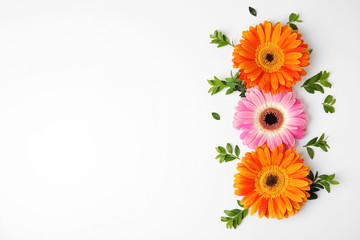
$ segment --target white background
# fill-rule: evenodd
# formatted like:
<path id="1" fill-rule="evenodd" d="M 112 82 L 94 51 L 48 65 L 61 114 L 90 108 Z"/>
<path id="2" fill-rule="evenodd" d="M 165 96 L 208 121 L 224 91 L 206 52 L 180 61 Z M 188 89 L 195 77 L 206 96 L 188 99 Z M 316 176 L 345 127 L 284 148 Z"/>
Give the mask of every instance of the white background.
<path id="1" fill-rule="evenodd" d="M 167 0 L 139 1 L 91 0 L 27 1 L 0 1 L 0 240 L 157 239 L 316 239 L 360 239 L 358 217 L 360 213 L 359 148 L 359 71 L 360 57 L 358 17 L 360 6 L 359 1 L 267 1 L 215 1 Z M 341 184 L 333 187 L 331 193 L 320 192 L 318 200 L 308 202 L 295 217 L 279 221 L 275 219 L 259 219 L 257 215 L 247 217 L 237 230 L 227 230 L 220 220 L 224 209 L 236 208 L 236 197 L 233 193 L 233 176 L 236 172 L 236 162 L 220 164 L 214 158 L 216 154 L 214 147 L 229 142 L 240 145 L 242 154 L 249 150 L 239 141 L 239 132 L 232 128 L 232 116 L 239 97 L 235 94 L 226 97 L 223 92 L 211 97 L 207 92 L 209 86 L 206 81 L 214 76 L 227 77 L 232 67 L 232 49 L 228 47 L 217 49 L 215 45 L 210 45 L 209 34 L 218 28 L 236 42 L 240 39 L 242 31 L 265 20 L 286 23 L 290 12 L 300 13 L 303 23 L 298 24 L 303 37 L 313 50 L 310 66 L 306 69 L 309 77 L 322 70 L 328 70 L 333 88 L 326 90 L 326 94 L 333 94 L 337 99 L 335 114 L 324 114 L 321 104 L 326 95 L 319 93 L 310 95 L 298 86 L 294 89 L 306 104 L 310 118 L 307 135 L 297 144 L 308 165 L 322 173 L 335 173 Z M 316 148 L 314 160 L 310 160 L 301 146 L 315 136 L 320 136 L 324 131 L 329 137 L 330 150 L 327 154 Z M 248 14 L 249 4 L 258 11 L 258 18 Z M 214 120 L 210 115 L 214 111 L 221 115 L 221 121 Z"/>

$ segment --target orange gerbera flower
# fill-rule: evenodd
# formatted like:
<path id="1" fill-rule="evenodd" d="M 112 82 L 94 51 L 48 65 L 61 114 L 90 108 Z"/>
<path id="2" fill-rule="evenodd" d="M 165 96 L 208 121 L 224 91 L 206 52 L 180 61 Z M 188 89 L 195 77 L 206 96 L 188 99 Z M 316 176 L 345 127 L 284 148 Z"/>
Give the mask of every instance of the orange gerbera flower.
<path id="1" fill-rule="evenodd" d="M 295 85 L 306 73 L 302 68 L 309 65 L 309 53 L 307 49 L 308 45 L 301 39 L 302 35 L 297 31 L 293 31 L 288 25 L 282 26 L 279 22 L 272 26 L 272 23 L 266 21 L 254 27 L 251 26 L 248 31 L 244 31 L 242 35 L 243 39 L 240 40 L 240 44 L 236 45 L 233 53 L 233 57 L 234 68 L 239 68 L 241 73 L 239 79 L 244 80 L 247 89 L 256 85 L 266 93 L 270 90 L 272 94 L 277 94 L 280 90 L 283 94 L 287 90 L 292 92 L 292 85 Z"/>
<path id="2" fill-rule="evenodd" d="M 234 182 L 235 194 L 239 196 L 244 196 L 241 201 L 245 208 L 251 207 L 250 214 L 253 215 L 258 211 L 260 219 L 264 216 L 268 217 L 281 219 L 297 213 L 300 208 L 310 195 L 306 190 L 310 190 L 311 179 L 306 178 L 309 173 L 309 166 L 303 165 L 304 159 L 300 159 L 300 154 L 296 154 L 296 149 L 289 149 L 283 153 L 283 145 L 275 146 L 271 152 L 265 144 L 261 147 L 256 147 L 255 151 L 246 153 L 242 160 L 238 165 L 237 169 L 240 173 L 236 174 Z"/>

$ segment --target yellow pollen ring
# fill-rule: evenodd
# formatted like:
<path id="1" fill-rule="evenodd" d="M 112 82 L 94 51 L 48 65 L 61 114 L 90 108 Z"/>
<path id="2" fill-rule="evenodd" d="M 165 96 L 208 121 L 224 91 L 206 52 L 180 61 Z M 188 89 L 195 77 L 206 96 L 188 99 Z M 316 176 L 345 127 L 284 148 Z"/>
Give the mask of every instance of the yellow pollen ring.
<path id="1" fill-rule="evenodd" d="M 284 169 L 278 166 L 267 166 L 262 169 L 258 174 L 255 180 L 255 191 L 256 191 L 261 195 L 266 198 L 274 198 L 280 195 L 285 191 L 288 186 L 289 182 L 289 178 L 288 175 Z"/>
<path id="2" fill-rule="evenodd" d="M 284 53 L 282 49 L 276 44 L 271 42 L 267 42 L 257 47 L 255 55 L 255 61 L 258 66 L 263 70 L 266 72 L 270 73 L 278 71 L 284 64 Z"/>

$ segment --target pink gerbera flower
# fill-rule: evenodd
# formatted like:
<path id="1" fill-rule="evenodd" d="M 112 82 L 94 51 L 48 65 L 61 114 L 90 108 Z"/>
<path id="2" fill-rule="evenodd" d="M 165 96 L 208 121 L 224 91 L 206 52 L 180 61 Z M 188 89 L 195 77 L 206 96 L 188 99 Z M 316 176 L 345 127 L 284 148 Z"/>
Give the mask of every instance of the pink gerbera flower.
<path id="1" fill-rule="evenodd" d="M 240 100 L 236 109 L 237 110 L 234 116 L 233 125 L 236 129 L 243 131 L 240 136 L 244 145 L 248 145 L 251 149 L 266 143 L 270 149 L 281 144 L 285 145 L 287 148 L 291 148 L 295 147 L 295 139 L 300 139 L 304 137 L 308 119 L 307 113 L 304 111 L 305 107 L 298 98 L 295 98 L 295 93 L 291 92 L 279 93 L 273 96 L 270 92 L 265 94 L 265 93 L 256 87 L 248 89 L 245 97 Z"/>

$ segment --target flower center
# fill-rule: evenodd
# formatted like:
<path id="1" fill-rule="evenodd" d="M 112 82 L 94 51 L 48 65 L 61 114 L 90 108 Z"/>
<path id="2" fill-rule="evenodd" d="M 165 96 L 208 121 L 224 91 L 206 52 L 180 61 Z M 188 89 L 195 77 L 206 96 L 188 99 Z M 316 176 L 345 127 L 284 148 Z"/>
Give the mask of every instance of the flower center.
<path id="1" fill-rule="evenodd" d="M 271 54 L 268 54 L 266 55 L 266 59 L 268 62 L 272 62 L 274 58 L 275 57 Z"/>
<path id="2" fill-rule="evenodd" d="M 255 55 L 255 60 L 257 64 L 260 68 L 266 72 L 270 73 L 278 71 L 284 64 L 284 53 L 282 49 L 276 44 L 271 42 L 267 42 L 257 47 Z"/>
<path id="3" fill-rule="evenodd" d="M 267 166 L 262 169 L 258 174 L 255 180 L 255 189 L 258 193 L 266 198 L 273 198 L 278 196 L 282 194 L 286 189 L 289 183 L 289 179 L 288 175 L 285 170 L 279 166 Z"/>
<path id="4" fill-rule="evenodd" d="M 271 187 L 275 185 L 276 185 L 277 181 L 278 181 L 278 177 L 275 175 L 270 174 L 267 179 L 266 181 L 266 185 L 270 186 Z"/>
<path id="5" fill-rule="evenodd" d="M 264 129 L 271 130 L 271 131 L 279 129 L 282 125 L 284 119 L 283 116 L 282 111 L 281 113 L 278 109 L 272 108 L 265 108 L 259 115 L 259 122 L 262 128 Z"/>

